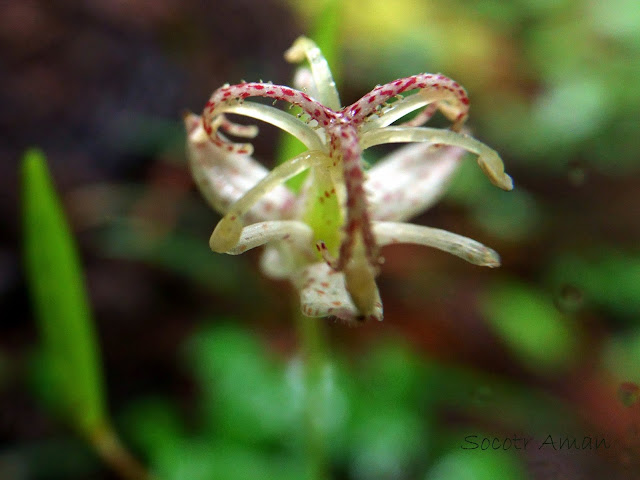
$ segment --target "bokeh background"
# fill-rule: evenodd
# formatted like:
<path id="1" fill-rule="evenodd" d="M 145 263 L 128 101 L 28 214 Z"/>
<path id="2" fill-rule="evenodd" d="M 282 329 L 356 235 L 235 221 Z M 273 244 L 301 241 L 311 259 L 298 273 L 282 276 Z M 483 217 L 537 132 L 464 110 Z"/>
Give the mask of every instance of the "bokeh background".
<path id="1" fill-rule="evenodd" d="M 500 152 L 517 188 L 508 194 L 491 186 L 471 159 L 463 165 L 443 201 L 415 221 L 469 236 L 495 248 L 504 260 L 500 270 L 481 269 L 441 252 L 405 246 L 389 247 L 379 284 L 385 307 L 385 321 L 354 328 L 320 319 L 330 354 L 322 382 L 314 392 L 328 475 L 334 479 L 618 479 L 640 479 L 640 406 L 637 402 L 640 361 L 640 3 L 635 0 L 354 0 L 335 4 L 338 41 L 338 86 L 344 105 L 353 102 L 377 84 L 423 71 L 441 72 L 459 81 L 470 93 L 473 134 Z M 0 477 L 4 479 L 120 479 L 50 407 L 37 364 L 42 337 L 35 323 L 23 269 L 19 161 L 28 146 L 44 150 L 79 247 L 93 311 L 111 416 L 125 446 L 162 479 L 306 479 L 309 458 L 299 343 L 292 315 L 297 300 L 290 286 L 266 279 L 257 269 L 258 253 L 231 258 L 211 253 L 206 242 L 218 218 L 195 191 L 186 166 L 181 111 L 200 111 L 212 91 L 224 83 L 262 79 L 287 84 L 294 70 L 281 56 L 296 37 L 317 27 L 326 1 L 68 0 L 2 1 L 0 23 L 0 211 Z M 533 438 L 527 449 L 464 450 L 468 436 Z M 549 437 L 604 438 L 610 447 L 589 450 L 537 448 Z M 272 167 L 280 139 L 276 130 L 265 126 L 255 142 L 257 156 Z"/>

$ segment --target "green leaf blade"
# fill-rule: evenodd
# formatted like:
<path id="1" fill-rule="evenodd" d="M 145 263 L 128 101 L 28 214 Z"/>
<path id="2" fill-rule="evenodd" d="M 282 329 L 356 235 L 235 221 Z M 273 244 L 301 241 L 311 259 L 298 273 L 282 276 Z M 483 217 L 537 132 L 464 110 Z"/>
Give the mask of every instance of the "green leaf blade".
<path id="1" fill-rule="evenodd" d="M 45 373 L 53 391 L 49 392 L 56 408 L 83 434 L 91 436 L 96 434 L 107 425 L 99 356 L 91 313 L 77 251 L 58 196 L 55 190 L 42 152 L 33 149 L 26 152 L 23 158 L 22 171 L 24 248 L 26 275 L 35 315 L 42 340 Z"/>

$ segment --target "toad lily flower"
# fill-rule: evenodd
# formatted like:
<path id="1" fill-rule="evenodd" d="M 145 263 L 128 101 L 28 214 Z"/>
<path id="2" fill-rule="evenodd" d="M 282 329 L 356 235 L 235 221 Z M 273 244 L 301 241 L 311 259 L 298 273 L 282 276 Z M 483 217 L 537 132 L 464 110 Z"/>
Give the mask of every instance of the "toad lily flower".
<path id="1" fill-rule="evenodd" d="M 310 317 L 333 316 L 350 322 L 382 318 L 382 306 L 375 280 L 382 263 L 380 248 L 388 244 L 409 243 L 433 247 L 449 252 L 477 265 L 497 267 L 500 259 L 494 251 L 473 240 L 445 231 L 403 222 L 432 204 L 440 194 L 465 151 L 477 154 L 478 164 L 493 184 L 505 190 L 512 190 L 512 182 L 496 152 L 460 131 L 467 117 L 469 101 L 465 90 L 453 80 L 438 74 L 419 74 L 378 86 L 352 105 L 342 108 L 329 67 L 317 46 L 309 39 L 301 36 L 285 54 L 287 61 L 300 62 L 307 58 L 310 69 L 301 69 L 296 76 L 295 88 L 259 82 L 223 86 L 213 93 L 201 117 L 191 114 L 185 116 L 190 164 L 196 182 L 209 203 L 224 215 L 211 235 L 210 246 L 216 252 L 235 254 L 266 244 L 262 262 L 263 270 L 271 277 L 288 279 L 299 289 L 303 313 Z M 257 127 L 236 124 L 227 119 L 226 113 L 251 117 L 274 125 L 298 138 L 308 148 L 305 152 L 268 171 L 252 158 L 252 144 L 232 143 L 224 134 L 252 139 L 257 133 Z M 363 167 L 362 151 L 376 144 L 419 142 L 402 148 L 366 172 Z M 296 117 L 270 106 L 255 102 L 244 102 L 249 97 L 264 97 L 299 107 L 302 112 Z M 449 131 L 421 126 L 438 110 L 454 123 Z M 286 187 L 283 182 L 306 170 L 310 171 L 299 194 Z M 391 125 L 406 115 L 423 108 L 413 119 L 400 125 Z"/>

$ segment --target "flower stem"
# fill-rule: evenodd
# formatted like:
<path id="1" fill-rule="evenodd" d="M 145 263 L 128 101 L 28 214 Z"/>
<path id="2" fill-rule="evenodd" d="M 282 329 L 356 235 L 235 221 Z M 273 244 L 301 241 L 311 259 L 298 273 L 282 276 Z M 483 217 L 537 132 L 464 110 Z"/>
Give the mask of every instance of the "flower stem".
<path id="1" fill-rule="evenodd" d="M 154 480 L 154 478 L 145 468 L 126 448 L 121 442 L 114 430 L 110 427 L 106 427 L 97 429 L 90 435 L 90 441 L 97 453 L 122 479 L 129 480 Z"/>
<path id="2" fill-rule="evenodd" d="M 327 341 L 322 320 L 303 316 L 297 306 L 295 315 L 300 347 L 304 364 L 304 434 L 306 442 L 307 456 L 309 460 L 309 480 L 328 480 L 328 471 L 325 433 L 323 428 L 322 407 L 323 409 L 322 379 L 327 367 Z"/>

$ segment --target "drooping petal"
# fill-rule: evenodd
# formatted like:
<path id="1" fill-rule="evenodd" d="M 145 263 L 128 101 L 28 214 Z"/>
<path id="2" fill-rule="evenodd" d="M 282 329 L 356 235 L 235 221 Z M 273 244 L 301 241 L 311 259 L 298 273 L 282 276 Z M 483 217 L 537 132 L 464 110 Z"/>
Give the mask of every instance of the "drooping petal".
<path id="1" fill-rule="evenodd" d="M 280 186 L 288 179 L 309 168 L 325 164 L 329 157 L 322 151 L 307 151 L 289 160 L 273 169 L 231 206 L 225 216 L 219 221 L 210 238 L 210 247 L 215 251 L 221 253 L 227 252 L 234 248 L 240 239 L 244 224 L 243 217 L 252 207 L 276 187 Z"/>
<path id="2" fill-rule="evenodd" d="M 371 319 L 382 320 L 383 316 L 382 304 L 377 289 L 375 306 L 373 311 L 368 318 L 363 317 L 354 304 L 346 290 L 344 274 L 334 270 L 325 263 L 315 263 L 306 267 L 295 277 L 294 282 L 300 293 L 302 311 L 306 316 L 315 317 L 333 316 L 350 323 L 355 323 Z"/>
<path id="3" fill-rule="evenodd" d="M 331 71 L 327 62 L 317 45 L 309 38 L 301 36 L 294 43 L 285 53 L 285 59 L 292 63 L 298 63 L 303 61 L 306 56 L 310 66 L 314 82 L 318 95 L 317 99 L 323 104 L 334 110 L 338 110 L 340 107 L 339 95 Z"/>
<path id="4" fill-rule="evenodd" d="M 474 240 L 444 230 L 406 223 L 390 222 L 374 222 L 373 228 L 380 246 L 403 243 L 429 246 L 453 254 L 473 264 L 495 268 L 500 265 L 500 257 L 495 251 Z"/>
<path id="5" fill-rule="evenodd" d="M 363 149 L 376 145 L 387 143 L 426 142 L 460 147 L 478 156 L 478 164 L 493 184 L 504 190 L 513 190 L 513 182 L 511 178 L 504 170 L 504 165 L 497 152 L 472 137 L 468 135 L 447 130 L 422 127 L 391 126 L 366 132 L 361 138 L 361 144 Z"/>
<path id="6" fill-rule="evenodd" d="M 187 133 L 187 148 L 190 167 L 195 180 L 201 192 L 210 205 L 220 213 L 226 213 L 230 206 L 234 203 L 268 174 L 268 170 L 247 155 L 229 154 L 213 145 L 203 128 L 201 118 L 190 113 L 185 115 L 184 121 Z M 249 221 L 259 221 L 287 217 L 295 202 L 295 195 L 284 186 L 280 185 L 258 200 L 246 214 Z"/>
<path id="7" fill-rule="evenodd" d="M 466 150 L 458 147 L 439 147 L 428 144 L 416 144 L 403 147 L 379 162 L 368 171 L 368 179 L 365 184 L 369 197 L 370 208 L 373 220 L 388 220 L 403 221 L 415 216 L 428 208 L 439 199 Z"/>
<path id="8" fill-rule="evenodd" d="M 292 220 L 285 220 L 281 221 L 276 221 L 258 222 L 243 228 L 240 239 L 234 247 L 224 253 L 235 255 L 241 254 L 248 250 L 264 245 L 267 243 L 275 241 L 283 242 L 302 254 L 306 254 L 308 260 L 313 258 L 312 242 L 313 240 L 313 232 L 311 228 L 303 222 Z"/>

